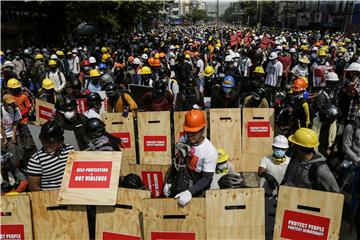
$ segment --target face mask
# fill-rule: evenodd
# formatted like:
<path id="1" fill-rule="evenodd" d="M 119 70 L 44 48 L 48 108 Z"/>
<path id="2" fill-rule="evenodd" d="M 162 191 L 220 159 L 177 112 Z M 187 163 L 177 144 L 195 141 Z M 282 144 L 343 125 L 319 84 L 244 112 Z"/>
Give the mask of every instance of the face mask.
<path id="1" fill-rule="evenodd" d="M 274 157 L 279 158 L 283 158 L 285 155 L 286 150 L 280 149 L 274 149 L 273 153 Z"/>
<path id="2" fill-rule="evenodd" d="M 71 55 L 75 58 L 77 55 L 75 54 Z"/>
<path id="3" fill-rule="evenodd" d="M 84 66 L 84 71 L 89 71 L 90 69 L 90 68 L 86 66 L 85 68 Z"/>
<path id="4" fill-rule="evenodd" d="M 99 83 L 99 78 L 94 78 L 93 80 L 92 78 L 92 82 L 95 86 L 96 85 Z"/>
<path id="5" fill-rule="evenodd" d="M 223 91 L 226 93 L 230 93 L 232 89 L 231 88 L 227 88 L 223 87 Z"/>
<path id="6" fill-rule="evenodd" d="M 74 112 L 76 111 L 68 111 L 70 112 L 65 112 L 64 115 L 65 118 L 69 120 L 73 119 L 74 118 L 76 113 Z"/>
<path id="7" fill-rule="evenodd" d="M 301 68 L 302 67 L 306 67 L 308 65 L 304 63 L 300 63 Z"/>

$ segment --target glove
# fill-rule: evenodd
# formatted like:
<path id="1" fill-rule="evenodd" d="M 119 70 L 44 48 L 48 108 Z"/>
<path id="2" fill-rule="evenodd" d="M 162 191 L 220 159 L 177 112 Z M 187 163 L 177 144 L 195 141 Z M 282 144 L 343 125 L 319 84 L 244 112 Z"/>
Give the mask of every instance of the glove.
<path id="1" fill-rule="evenodd" d="M 164 195 L 165 197 L 169 197 L 171 193 L 170 189 L 171 189 L 172 184 L 168 183 L 166 183 L 163 189 Z"/>
<path id="2" fill-rule="evenodd" d="M 191 201 L 192 197 L 192 195 L 190 191 L 189 190 L 185 190 L 187 191 L 184 191 L 180 193 L 175 196 L 175 199 L 179 199 L 178 200 L 179 205 L 183 207 Z"/>

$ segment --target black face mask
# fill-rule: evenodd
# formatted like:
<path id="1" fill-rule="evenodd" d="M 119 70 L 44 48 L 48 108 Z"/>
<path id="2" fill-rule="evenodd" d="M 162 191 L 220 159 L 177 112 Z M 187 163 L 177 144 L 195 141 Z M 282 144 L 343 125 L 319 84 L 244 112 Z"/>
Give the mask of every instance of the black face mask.
<path id="1" fill-rule="evenodd" d="M 92 81 L 93 84 L 95 85 L 99 84 L 100 79 L 98 78 L 93 78 Z"/>
<path id="2" fill-rule="evenodd" d="M 20 95 L 22 90 L 20 89 L 22 88 L 16 88 L 14 89 L 10 89 L 10 93 L 15 96 L 16 96 Z"/>

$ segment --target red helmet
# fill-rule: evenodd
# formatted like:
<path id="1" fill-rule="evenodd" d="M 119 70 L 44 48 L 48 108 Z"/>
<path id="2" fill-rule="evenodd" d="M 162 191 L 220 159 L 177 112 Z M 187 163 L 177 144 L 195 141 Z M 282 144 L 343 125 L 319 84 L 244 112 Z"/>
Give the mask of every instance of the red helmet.
<path id="1" fill-rule="evenodd" d="M 90 66 L 90 64 L 89 60 L 83 60 L 82 62 L 82 66 Z"/>

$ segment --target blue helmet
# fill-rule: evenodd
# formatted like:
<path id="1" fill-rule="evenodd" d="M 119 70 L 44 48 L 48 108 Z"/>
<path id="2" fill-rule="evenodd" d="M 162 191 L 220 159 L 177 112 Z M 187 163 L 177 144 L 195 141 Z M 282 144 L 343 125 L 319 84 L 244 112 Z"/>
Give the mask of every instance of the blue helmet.
<path id="1" fill-rule="evenodd" d="M 226 75 L 222 82 L 222 86 L 227 88 L 231 88 L 235 86 L 235 81 L 233 77 L 229 75 L 227 77 Z"/>
<path id="2" fill-rule="evenodd" d="M 98 67 L 99 67 L 100 71 L 101 70 L 107 69 L 107 65 L 104 63 L 100 63 Z"/>

